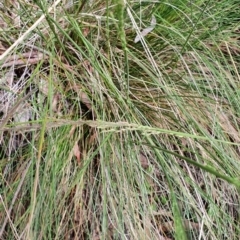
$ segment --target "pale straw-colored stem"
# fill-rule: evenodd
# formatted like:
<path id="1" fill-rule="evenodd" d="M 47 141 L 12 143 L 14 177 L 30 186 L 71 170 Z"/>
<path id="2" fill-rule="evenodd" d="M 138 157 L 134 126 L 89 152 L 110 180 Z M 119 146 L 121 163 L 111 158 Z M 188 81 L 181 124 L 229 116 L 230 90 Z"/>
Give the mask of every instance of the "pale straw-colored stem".
<path id="1" fill-rule="evenodd" d="M 1 56 L 0 54 L 0 61 L 4 59 L 11 51 L 27 37 L 29 33 L 35 29 L 45 18 L 46 17 L 45 14 L 42 14 L 40 18 L 25 32 L 6 50 Z M 49 13 L 63 0 L 58 0 L 50 7 L 49 8 L 47 12 Z"/>

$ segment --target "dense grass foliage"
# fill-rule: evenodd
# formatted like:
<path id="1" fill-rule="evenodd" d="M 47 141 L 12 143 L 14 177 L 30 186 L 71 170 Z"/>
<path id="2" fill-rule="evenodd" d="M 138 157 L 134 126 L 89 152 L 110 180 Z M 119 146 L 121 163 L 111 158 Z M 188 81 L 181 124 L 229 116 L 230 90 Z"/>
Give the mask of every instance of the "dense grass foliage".
<path id="1" fill-rule="evenodd" d="M 0 239 L 159 239 L 163 240 L 178 239 L 239 239 L 240 233 L 239 219 L 240 163 L 240 103 L 240 68 L 240 26 L 239 1 L 225 0 L 220 1 L 206 0 L 189 1 L 185 0 L 143 1 L 122 0 L 72 1 L 59 0 L 15 1 L 5 0 L 0 6 L 0 110 L 1 114 L 0 133 Z"/>

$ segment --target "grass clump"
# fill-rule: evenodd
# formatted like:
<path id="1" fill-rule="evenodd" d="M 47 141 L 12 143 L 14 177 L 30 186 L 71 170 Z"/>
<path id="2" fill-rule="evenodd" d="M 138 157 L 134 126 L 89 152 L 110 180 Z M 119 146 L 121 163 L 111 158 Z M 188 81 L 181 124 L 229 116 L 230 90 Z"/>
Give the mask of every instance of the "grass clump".
<path id="1" fill-rule="evenodd" d="M 16 2 L 6 1 L 0 10 L 1 35 L 0 40 L 0 106 L 1 110 L 0 141 L 1 171 L 0 206 L 0 239 L 235 239 L 239 239 L 239 142 L 239 40 L 238 1 L 154 1 L 139 2 L 135 1 L 59 1 L 20 1 Z M 147 30 L 155 17 L 156 23 L 151 31 Z M 140 41 L 134 41 L 138 34 Z"/>

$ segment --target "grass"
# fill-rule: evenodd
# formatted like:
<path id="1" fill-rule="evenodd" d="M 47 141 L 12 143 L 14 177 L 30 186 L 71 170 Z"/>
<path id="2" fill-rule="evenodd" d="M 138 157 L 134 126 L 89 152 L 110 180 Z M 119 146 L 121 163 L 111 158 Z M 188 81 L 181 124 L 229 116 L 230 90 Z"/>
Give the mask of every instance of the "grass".
<path id="1" fill-rule="evenodd" d="M 100 1 L 19 1 L 15 3 L 7 0 L 0 7 L 0 100 L 1 115 L 0 136 L 1 175 L 0 190 L 0 239 L 217 239 L 239 239 L 240 234 L 239 217 L 239 174 L 240 170 L 239 157 L 240 96 L 239 87 L 239 26 L 238 2 L 233 0 L 213 1 L 209 0 L 187 1 Z M 134 42 L 135 37 L 151 24 L 152 15 L 156 18 L 156 27 L 138 42 Z"/>

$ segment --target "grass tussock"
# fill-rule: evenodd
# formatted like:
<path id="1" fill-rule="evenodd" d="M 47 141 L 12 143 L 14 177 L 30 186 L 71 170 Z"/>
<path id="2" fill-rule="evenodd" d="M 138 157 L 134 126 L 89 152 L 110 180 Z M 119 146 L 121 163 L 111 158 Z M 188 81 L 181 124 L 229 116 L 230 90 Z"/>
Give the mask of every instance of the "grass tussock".
<path id="1" fill-rule="evenodd" d="M 239 239 L 239 201 L 240 143 L 239 130 L 240 126 L 239 57 L 239 31 L 240 33 L 238 2 L 233 0 L 213 1 L 208 0 L 188 1 L 125 1 L 121 0 L 95 1 L 6 1 L 0 5 L 0 110 L 1 114 L 0 133 L 0 239 L 159 239 L 163 240 L 178 239 Z"/>

